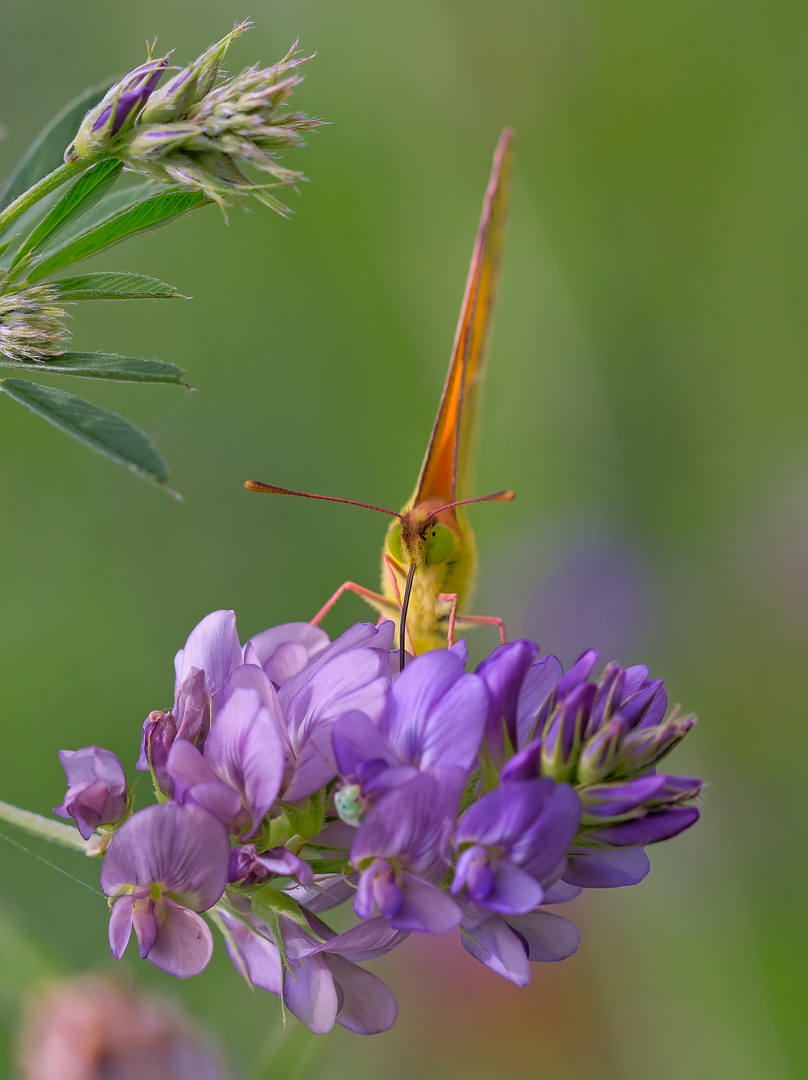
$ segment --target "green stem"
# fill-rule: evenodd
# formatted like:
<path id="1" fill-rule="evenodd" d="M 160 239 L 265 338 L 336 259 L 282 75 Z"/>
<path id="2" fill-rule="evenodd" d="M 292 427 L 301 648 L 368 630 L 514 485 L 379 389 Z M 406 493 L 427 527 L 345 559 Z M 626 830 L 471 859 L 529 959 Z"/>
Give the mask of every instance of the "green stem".
<path id="1" fill-rule="evenodd" d="M 89 841 L 84 841 L 74 826 L 60 823 L 33 812 L 27 811 L 0 800 L 0 819 L 25 830 L 31 834 L 69 848 L 87 853 L 89 846 L 93 844 L 93 838 Z"/>
<path id="2" fill-rule="evenodd" d="M 75 161 L 65 162 L 20 195 L 0 214 L 0 235 L 15 221 L 32 206 L 70 179 L 87 169 L 95 161 L 79 159 Z"/>

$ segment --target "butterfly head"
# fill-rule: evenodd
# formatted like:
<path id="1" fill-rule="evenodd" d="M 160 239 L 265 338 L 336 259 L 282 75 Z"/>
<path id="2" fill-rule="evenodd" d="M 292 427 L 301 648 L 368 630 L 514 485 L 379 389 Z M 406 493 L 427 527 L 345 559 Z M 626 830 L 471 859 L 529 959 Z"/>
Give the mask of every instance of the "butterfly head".
<path id="1" fill-rule="evenodd" d="M 433 566 L 446 562 L 462 539 L 453 507 L 442 506 L 440 500 L 430 500 L 402 512 L 400 519 L 392 522 L 388 530 L 386 547 L 389 553 L 403 568 L 412 565 L 418 567 Z"/>

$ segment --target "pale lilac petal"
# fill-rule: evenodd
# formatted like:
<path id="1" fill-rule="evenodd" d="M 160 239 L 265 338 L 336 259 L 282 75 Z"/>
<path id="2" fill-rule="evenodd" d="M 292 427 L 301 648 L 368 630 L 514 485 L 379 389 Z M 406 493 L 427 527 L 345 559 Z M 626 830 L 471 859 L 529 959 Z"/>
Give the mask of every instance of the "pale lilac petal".
<path id="1" fill-rule="evenodd" d="M 543 905 L 552 905 L 566 903 L 574 899 L 581 894 L 582 890 L 580 886 L 572 885 L 561 879 L 558 879 L 550 885 L 545 888 L 545 893 L 543 901 Z"/>
<path id="2" fill-rule="evenodd" d="M 176 686 L 177 690 L 193 667 L 204 670 L 209 694 L 213 695 L 224 683 L 231 670 L 241 663 L 242 653 L 236 629 L 236 617 L 234 611 L 220 610 L 208 615 L 192 630 L 184 646 L 175 657 Z"/>
<path id="3" fill-rule="evenodd" d="M 339 873 L 318 878 L 313 885 L 307 887 L 301 886 L 293 886 L 284 891 L 293 899 L 312 912 L 320 912 L 328 910 L 343 903 L 354 895 L 355 889 L 351 882 L 347 880 Z"/>
<path id="4" fill-rule="evenodd" d="M 317 944 L 314 951 L 326 953 L 338 953 L 355 963 L 371 960 L 385 954 L 405 940 L 409 936 L 407 932 L 401 931 L 392 927 L 381 917 L 365 920 L 343 932 L 330 938 L 322 944 Z M 322 936 L 326 936 L 316 920 L 313 927 Z"/>
<path id="5" fill-rule="evenodd" d="M 280 996 L 282 988 L 282 971 L 279 951 L 275 943 L 226 911 L 220 911 L 218 915 L 226 929 L 225 942 L 228 953 L 235 967 L 255 986 Z"/>
<path id="6" fill-rule="evenodd" d="M 255 649 L 258 662 L 275 685 L 279 687 L 301 672 L 303 668 L 323 652 L 330 643 L 328 635 L 323 630 L 308 623 L 299 622 L 286 624 L 264 630 L 250 639 L 244 651 L 251 646 Z"/>
<path id="7" fill-rule="evenodd" d="M 391 648 L 395 629 L 392 622 L 387 621 L 376 626 L 370 623 L 359 623 L 351 627 L 313 660 L 306 668 L 291 679 L 281 689 L 280 694 L 281 704 L 285 711 L 287 705 L 296 694 L 330 661 L 348 651 L 368 649 L 388 654 Z M 389 666 L 389 659 L 384 663 Z"/>
<path id="8" fill-rule="evenodd" d="M 183 905 L 197 911 L 206 910 L 220 898 L 227 882 L 230 845 L 225 827 L 212 815 L 201 807 L 170 802 L 141 810 L 126 821 L 112 838 L 101 868 L 101 888 L 110 896 L 118 895 L 132 885 L 149 888 L 153 883 L 161 883 L 172 892 Z"/>
<path id="9" fill-rule="evenodd" d="M 212 934 L 206 922 L 200 915 L 167 899 L 167 913 L 161 920 L 156 939 L 148 954 L 148 960 L 160 969 L 179 978 L 186 978 L 199 974 L 209 962 L 213 949 Z"/>
<path id="10" fill-rule="evenodd" d="M 323 1034 L 331 1030 L 336 1020 L 340 1002 L 332 973 L 324 957 L 313 955 L 292 961 L 293 972 L 284 971 L 283 996 L 285 1006 L 315 1034 Z"/>
<path id="11" fill-rule="evenodd" d="M 399 930 L 427 933 L 444 933 L 458 926 L 462 919 L 462 911 L 450 896 L 431 883 L 403 869 L 397 876 L 401 892 L 401 903 L 395 915 L 388 920 L 391 926 Z"/>
<path id="12" fill-rule="evenodd" d="M 257 690 L 238 686 L 227 698 L 216 716 L 206 743 L 205 759 L 217 775 L 239 793 L 251 819 L 252 826 L 247 835 L 254 831 L 274 803 L 281 786 L 285 765 L 284 747 L 277 726 Z M 259 672 L 257 668 L 245 665 L 248 671 Z"/>
<path id="13" fill-rule="evenodd" d="M 563 960 L 576 952 L 580 943 L 580 934 L 577 927 L 564 917 L 552 913 L 539 910 L 523 915 L 507 916 L 507 922 L 525 941 L 528 951 L 528 959 L 532 962 L 555 962 Z"/>
<path id="14" fill-rule="evenodd" d="M 337 1023 L 349 1030 L 362 1035 L 370 1035 L 384 1032 L 393 1026 L 397 1016 L 397 1004 L 394 996 L 384 982 L 376 976 L 339 955 L 328 953 L 323 957 L 339 987 L 341 1003 L 336 1017 Z"/>
<path id="15" fill-rule="evenodd" d="M 341 717 L 335 725 L 332 738 L 335 758 L 339 773 L 342 777 L 355 783 L 364 780 L 369 772 L 376 773 L 372 766 L 394 767 L 400 764 L 389 742 L 375 723 L 362 713 L 354 712 Z"/>
<path id="16" fill-rule="evenodd" d="M 172 798 L 179 803 L 193 803 L 211 812 L 230 830 L 234 827 L 241 809 L 241 799 L 238 793 L 218 778 L 195 746 L 185 740 L 177 739 L 168 754 L 167 771 L 173 786 Z"/>
<path id="17" fill-rule="evenodd" d="M 513 932 L 499 915 L 494 915 L 472 928 L 462 927 L 461 941 L 467 952 L 499 975 L 520 986 L 527 986 L 530 981 L 530 968 L 525 946 L 517 935 Z"/>
<path id="18" fill-rule="evenodd" d="M 109 939 L 111 951 L 115 959 L 120 959 L 125 951 L 131 935 L 135 897 L 131 895 L 126 895 L 118 898 L 112 907 L 109 926 Z"/>

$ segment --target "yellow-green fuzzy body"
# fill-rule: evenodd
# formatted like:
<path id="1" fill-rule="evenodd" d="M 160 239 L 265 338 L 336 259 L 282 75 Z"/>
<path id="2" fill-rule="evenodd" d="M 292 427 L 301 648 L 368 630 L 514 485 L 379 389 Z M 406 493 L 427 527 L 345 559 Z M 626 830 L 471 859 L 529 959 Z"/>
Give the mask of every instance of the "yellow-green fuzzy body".
<path id="1" fill-rule="evenodd" d="M 447 647 L 451 602 L 438 600 L 441 594 L 457 594 L 459 619 L 471 599 L 477 571 L 477 556 L 475 540 L 463 508 L 457 507 L 443 511 L 434 518 L 429 513 L 445 503 L 441 499 L 430 499 L 416 506 L 402 510 L 400 560 L 395 558 L 394 567 L 400 597 L 395 594 L 386 562 L 382 564 L 382 590 L 385 596 L 397 604 L 402 596 L 411 563 L 416 564 L 406 621 L 407 645 L 411 642 L 416 655 L 427 650 Z M 426 560 L 426 538 L 428 530 L 436 520 L 451 528 L 454 539 L 453 551 L 445 561 L 430 566 Z M 389 554 L 389 534 L 399 526 L 397 521 L 390 526 L 384 551 Z M 397 616 L 397 636 L 400 621 Z"/>

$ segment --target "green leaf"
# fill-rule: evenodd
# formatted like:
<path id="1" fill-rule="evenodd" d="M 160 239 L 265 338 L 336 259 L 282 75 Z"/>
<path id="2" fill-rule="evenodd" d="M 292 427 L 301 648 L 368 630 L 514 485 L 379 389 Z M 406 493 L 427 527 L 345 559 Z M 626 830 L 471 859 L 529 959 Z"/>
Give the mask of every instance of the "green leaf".
<path id="1" fill-rule="evenodd" d="M 76 134 L 85 114 L 99 101 L 113 84 L 114 80 L 106 81 L 88 89 L 68 104 L 50 121 L 33 142 L 7 181 L 0 196 L 0 212 L 20 195 L 60 165 L 64 159 L 64 152 Z"/>
<path id="2" fill-rule="evenodd" d="M 93 206 L 79 219 L 72 222 L 66 229 L 62 237 L 62 243 L 72 239 L 114 216 L 118 213 L 135 205 L 160 192 L 165 190 L 165 186 L 155 181 L 148 180 L 125 186 L 121 182 L 98 203 Z"/>
<path id="3" fill-rule="evenodd" d="M 208 199 L 200 192 L 168 191 L 154 196 L 108 219 L 95 228 L 80 234 L 74 239 L 34 264 L 25 281 L 32 283 L 65 266 L 107 249 L 137 234 L 161 227 L 185 213 L 208 203 Z"/>
<path id="4" fill-rule="evenodd" d="M 0 353 L 0 366 L 27 370 L 42 374 L 74 375 L 83 377 L 127 382 L 172 383 L 188 387 L 181 377 L 184 371 L 176 365 L 156 360 L 136 358 L 104 353 L 66 352 L 50 360 L 27 362 L 15 360 Z"/>
<path id="5" fill-rule="evenodd" d="M 308 859 L 306 860 L 315 874 L 327 874 L 342 873 L 345 869 L 348 863 L 348 857 L 343 858 L 321 859 Z"/>
<path id="6" fill-rule="evenodd" d="M 20 246 L 9 268 L 10 277 L 22 261 L 29 261 L 31 255 L 52 239 L 103 197 L 115 183 L 123 168 L 123 163 L 111 157 L 93 166 L 73 183 Z"/>
<path id="7" fill-rule="evenodd" d="M 56 289 L 60 300 L 65 301 L 153 298 L 177 298 L 186 299 L 173 287 L 155 278 L 128 272 L 97 272 L 59 280 L 52 283 Z"/>
<path id="8" fill-rule="evenodd" d="M 53 388 L 16 379 L 2 379 L 0 389 L 13 399 L 52 424 L 98 452 L 127 467 L 142 477 L 165 483 L 168 476 L 167 467 L 144 433 L 123 418 L 83 399 Z"/>

